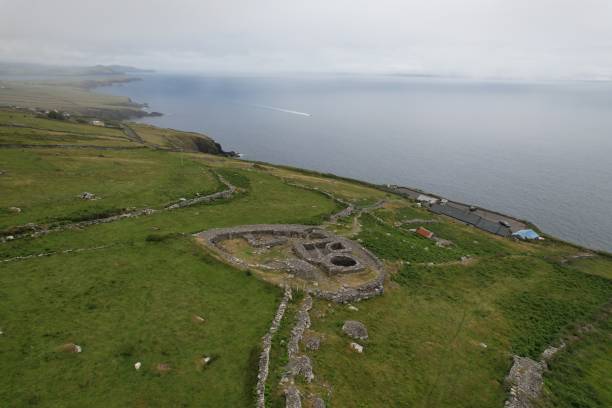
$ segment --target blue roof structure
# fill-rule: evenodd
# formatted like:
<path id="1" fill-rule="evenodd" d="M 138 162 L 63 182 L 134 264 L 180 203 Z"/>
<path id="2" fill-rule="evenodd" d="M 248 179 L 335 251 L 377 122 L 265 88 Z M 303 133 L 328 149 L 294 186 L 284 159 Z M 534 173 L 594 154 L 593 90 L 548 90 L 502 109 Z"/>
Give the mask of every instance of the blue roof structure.
<path id="1" fill-rule="evenodd" d="M 512 235 L 520 238 L 526 240 L 533 240 L 538 239 L 541 237 L 536 232 L 531 229 L 523 229 L 525 230 L 520 230 L 512 234 Z"/>

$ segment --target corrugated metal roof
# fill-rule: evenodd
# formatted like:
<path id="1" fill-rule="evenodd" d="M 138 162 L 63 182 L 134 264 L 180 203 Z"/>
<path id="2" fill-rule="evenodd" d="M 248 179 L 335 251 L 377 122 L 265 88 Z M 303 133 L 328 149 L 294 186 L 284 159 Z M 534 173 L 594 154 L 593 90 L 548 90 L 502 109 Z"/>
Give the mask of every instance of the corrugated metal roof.
<path id="1" fill-rule="evenodd" d="M 449 216 L 488 232 L 494 234 L 505 237 L 510 236 L 511 232 L 509 228 L 498 223 L 484 218 L 469 211 L 466 211 L 449 204 L 444 205 L 434 204 L 429 208 L 432 212 Z"/>

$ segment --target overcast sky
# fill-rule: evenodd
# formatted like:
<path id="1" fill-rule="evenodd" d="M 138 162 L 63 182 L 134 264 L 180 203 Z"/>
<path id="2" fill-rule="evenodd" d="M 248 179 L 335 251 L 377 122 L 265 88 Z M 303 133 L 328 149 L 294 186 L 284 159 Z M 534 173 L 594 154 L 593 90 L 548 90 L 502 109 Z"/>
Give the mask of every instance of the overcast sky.
<path id="1" fill-rule="evenodd" d="M 254 0 L 105 0 L 99 1 L 69 0 L 0 0 L 0 60 L 72 64 L 126 64 L 155 69 L 267 73 L 296 72 L 411 73 L 481 77 L 544 78 L 612 78 L 612 0 Z"/>

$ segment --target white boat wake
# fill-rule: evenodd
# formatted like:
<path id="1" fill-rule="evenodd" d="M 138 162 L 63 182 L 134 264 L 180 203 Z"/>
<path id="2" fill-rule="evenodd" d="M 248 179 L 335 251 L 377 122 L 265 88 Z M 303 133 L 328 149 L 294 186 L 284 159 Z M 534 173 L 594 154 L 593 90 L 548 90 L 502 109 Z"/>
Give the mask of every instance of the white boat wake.
<path id="1" fill-rule="evenodd" d="M 266 105 L 252 104 L 247 105 L 250 106 L 265 109 L 270 110 L 287 113 L 297 115 L 310 117 L 312 115 L 311 114 L 303 112 L 285 109 Z"/>

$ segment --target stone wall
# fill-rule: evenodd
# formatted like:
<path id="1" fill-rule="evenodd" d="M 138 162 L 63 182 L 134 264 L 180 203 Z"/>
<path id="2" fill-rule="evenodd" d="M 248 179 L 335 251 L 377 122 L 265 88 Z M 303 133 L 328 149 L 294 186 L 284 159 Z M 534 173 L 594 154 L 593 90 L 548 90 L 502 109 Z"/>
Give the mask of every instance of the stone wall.
<path id="1" fill-rule="evenodd" d="M 287 285 L 285 288 L 284 295 L 279 305 L 271 325 L 266 335 L 262 339 L 262 351 L 260 355 L 258 369 L 258 381 L 256 387 L 257 408 L 265 408 L 265 387 L 269 371 L 270 356 L 271 344 L 273 336 L 278 330 L 288 304 L 291 299 L 291 288 Z"/>
<path id="2" fill-rule="evenodd" d="M 217 174 L 219 181 L 227 187 L 227 189 L 219 192 L 204 196 L 198 197 L 192 199 L 179 201 L 166 207 L 165 210 L 171 210 L 190 206 L 203 203 L 207 203 L 219 200 L 226 199 L 230 198 L 236 191 L 236 187 L 231 184 L 224 178 L 221 175 Z"/>
<path id="3" fill-rule="evenodd" d="M 306 355 L 300 353 L 300 349 L 299 344 L 303 337 L 305 330 L 310 327 L 311 323 L 309 313 L 313 304 L 313 300 L 310 295 L 306 295 L 298 311 L 296 322 L 291 332 L 290 338 L 287 344 L 288 363 L 280 383 L 285 388 L 286 408 L 302 406 L 298 390 L 296 394 L 295 381 L 295 377 L 300 375 L 304 377 L 305 381 L 309 383 L 314 379 L 314 375 L 310 358 Z"/>
<path id="4" fill-rule="evenodd" d="M 151 215 L 159 211 L 154 209 L 147 208 L 128 211 L 112 216 L 83 221 L 64 225 L 55 225 L 50 227 L 46 227 L 34 224 L 28 224 L 14 229 L 22 229 L 27 232 L 16 234 L 12 234 L 8 233 L 0 237 L 0 242 L 6 242 L 9 235 L 11 240 L 26 237 L 31 237 L 35 238 L 50 233 L 70 229 L 79 229 L 99 224 L 114 222 L 123 219 Z M 163 209 L 166 211 L 219 200 L 231 198 L 238 189 L 220 175 L 216 175 L 219 179 L 227 188 L 226 190 L 208 195 L 195 198 L 191 200 L 185 200 L 168 206 Z"/>
<path id="5" fill-rule="evenodd" d="M 316 290 L 312 291 L 313 296 L 338 303 L 343 303 L 357 302 L 381 295 L 384 293 L 384 285 L 385 275 L 382 271 L 375 280 L 354 288 L 346 287 L 336 291 L 328 291 Z"/>

